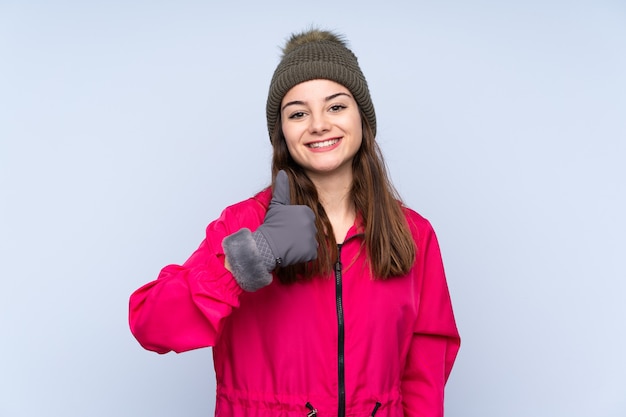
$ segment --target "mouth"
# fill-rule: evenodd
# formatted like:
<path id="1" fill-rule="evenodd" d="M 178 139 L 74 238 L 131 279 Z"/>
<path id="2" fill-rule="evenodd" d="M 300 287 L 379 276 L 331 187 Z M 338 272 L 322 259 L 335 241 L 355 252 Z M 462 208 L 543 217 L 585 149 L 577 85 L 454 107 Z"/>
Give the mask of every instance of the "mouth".
<path id="1" fill-rule="evenodd" d="M 340 141 L 340 138 L 332 138 L 334 139 L 330 139 L 322 141 L 309 143 L 306 146 L 310 148 L 317 149 L 333 146 L 334 145 Z"/>

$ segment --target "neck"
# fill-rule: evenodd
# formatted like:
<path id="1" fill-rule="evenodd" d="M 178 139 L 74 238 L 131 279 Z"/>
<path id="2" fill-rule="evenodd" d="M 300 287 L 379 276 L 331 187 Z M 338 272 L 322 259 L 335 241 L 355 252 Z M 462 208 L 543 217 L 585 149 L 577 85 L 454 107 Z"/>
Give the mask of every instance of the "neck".
<path id="1" fill-rule="evenodd" d="M 343 242 L 347 232 L 353 224 L 356 216 L 356 212 L 354 204 L 351 197 L 352 177 L 351 171 L 349 175 L 309 176 L 317 189 L 319 199 L 326 213 L 333 228 L 336 241 L 339 243 Z"/>

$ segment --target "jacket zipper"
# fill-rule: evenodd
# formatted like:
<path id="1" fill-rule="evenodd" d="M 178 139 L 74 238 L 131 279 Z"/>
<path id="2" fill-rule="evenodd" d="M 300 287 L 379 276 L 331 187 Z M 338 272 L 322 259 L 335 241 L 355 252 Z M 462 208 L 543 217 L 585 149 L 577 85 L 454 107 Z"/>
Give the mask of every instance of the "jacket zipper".
<path id="1" fill-rule="evenodd" d="M 307 414 L 307 417 L 313 417 L 317 416 L 318 411 L 312 406 L 310 402 L 308 402 L 304 405 L 311 411 Z"/>
<path id="2" fill-rule="evenodd" d="M 307 417 L 316 417 L 318 413 L 317 409 L 316 409 L 312 406 L 310 402 L 305 403 L 305 407 L 309 409 L 309 413 L 307 413 Z M 375 415 L 382 404 L 381 403 L 377 401 L 373 410 L 370 415 L 370 417 L 375 417 Z"/>
<path id="3" fill-rule="evenodd" d="M 377 411 L 380 407 L 382 404 L 380 402 L 376 402 L 375 406 L 370 416 L 370 417 L 374 417 Z"/>
<path id="4" fill-rule="evenodd" d="M 336 295 L 336 304 L 338 327 L 338 417 L 345 417 L 345 368 L 344 345 L 344 319 L 342 295 L 342 271 L 341 254 L 342 244 L 338 244 L 338 255 L 335 267 Z"/>

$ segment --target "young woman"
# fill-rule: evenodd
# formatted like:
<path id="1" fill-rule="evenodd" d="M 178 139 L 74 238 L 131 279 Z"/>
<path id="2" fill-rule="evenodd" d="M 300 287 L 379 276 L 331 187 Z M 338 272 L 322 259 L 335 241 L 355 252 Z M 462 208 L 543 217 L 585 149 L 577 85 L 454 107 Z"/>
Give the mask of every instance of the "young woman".
<path id="1" fill-rule="evenodd" d="M 272 187 L 228 208 L 206 228 L 206 237 L 184 265 L 167 265 L 156 280 L 135 291 L 130 300 L 130 328 L 143 347 L 162 354 L 212 346 L 217 384 L 216 415 L 237 417 L 316 416 L 443 416 L 444 387 L 460 345 L 437 240 L 429 222 L 401 203 L 389 181 L 383 159 L 375 141 L 376 118 L 368 87 L 356 58 L 339 35 L 325 31 L 311 30 L 291 36 L 271 82 L 267 104 L 267 122 L 273 148 Z"/>

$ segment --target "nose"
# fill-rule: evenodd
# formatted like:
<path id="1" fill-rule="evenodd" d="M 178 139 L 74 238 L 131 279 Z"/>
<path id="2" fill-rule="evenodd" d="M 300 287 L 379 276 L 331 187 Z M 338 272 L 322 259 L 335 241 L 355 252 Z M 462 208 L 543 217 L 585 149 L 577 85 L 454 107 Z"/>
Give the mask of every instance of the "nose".
<path id="1" fill-rule="evenodd" d="M 322 134 L 328 132 L 330 129 L 330 123 L 326 115 L 322 112 L 319 113 L 311 114 L 309 128 L 310 134 Z"/>

